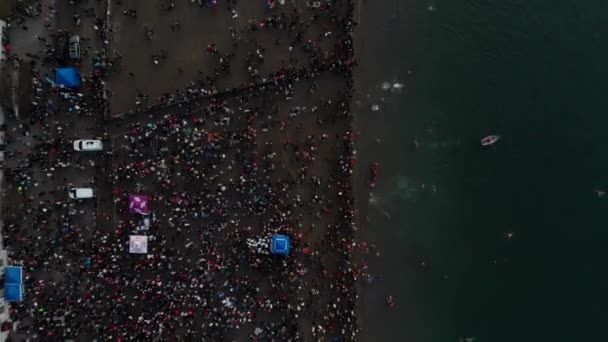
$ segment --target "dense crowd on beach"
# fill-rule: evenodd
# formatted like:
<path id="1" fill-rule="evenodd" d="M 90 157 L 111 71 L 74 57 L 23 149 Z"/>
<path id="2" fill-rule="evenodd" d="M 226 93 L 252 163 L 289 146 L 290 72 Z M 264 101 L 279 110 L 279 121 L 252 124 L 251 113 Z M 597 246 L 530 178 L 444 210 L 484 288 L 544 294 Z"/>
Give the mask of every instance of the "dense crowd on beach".
<path id="1" fill-rule="evenodd" d="M 356 281 L 363 276 L 362 268 L 353 262 L 352 254 L 371 247 L 354 242 L 354 202 L 351 179 L 357 158 L 353 146 L 356 134 L 351 127 L 352 68 L 356 65 L 352 49 L 353 1 L 309 1 L 303 10 L 273 1 L 267 18 L 252 21 L 234 42 L 247 41 L 250 50 L 245 60 L 250 82 L 226 89 L 216 89 L 217 78 L 227 77 L 240 56 L 230 51 L 221 51 L 210 41 L 206 51 L 218 58 L 218 68 L 205 79 L 192 80 L 184 88 L 151 101 L 142 91 L 134 101 L 135 109 L 119 116 L 107 114 L 107 73 L 120 72 L 121 54 L 104 45 L 82 57 L 82 63 L 90 63 L 79 90 L 58 89 L 47 82 L 54 52 L 46 40 L 65 33 L 51 28 L 39 54 L 19 55 L 19 50 L 9 53 L 10 60 L 32 64 L 33 113 L 10 118 L 7 130 L 7 159 L 11 161 L 5 172 L 10 194 L 17 197 L 4 207 L 5 235 L 12 263 L 23 265 L 26 276 L 24 301 L 11 306 L 12 319 L 20 322 L 17 333 L 43 340 L 89 337 L 101 340 L 132 340 L 163 339 L 216 341 L 225 339 L 262 341 L 349 340 L 357 339 Z M 251 39 L 258 30 L 288 30 L 293 38 L 288 48 L 306 62 L 262 75 L 256 70 L 264 61 L 264 49 Z M 99 191 L 94 214 L 86 212 L 65 194 L 69 180 L 60 169 L 83 170 L 93 165 L 97 171 L 90 184 L 110 191 Z M 75 120 L 90 120 L 95 135 L 105 143 L 97 161 L 72 151 Z M 149 195 L 152 221 L 148 230 L 140 230 L 140 217 L 128 211 L 130 194 Z M 275 233 L 291 237 L 291 250 L 287 256 L 269 254 L 269 240 Z M 129 254 L 129 234 L 147 235 L 150 243 L 146 254 Z M 324 51 L 316 40 L 305 40 L 299 29 L 320 26 L 319 40 L 332 38 L 333 45 Z M 79 25 L 98 25 L 104 21 L 94 15 L 80 19 Z M 90 225 L 78 223 L 83 214 L 96 217 Z M 109 41 L 110 30 L 99 30 L 101 41 Z M 238 6 L 237 1 L 227 1 L 230 13 Z M 137 13 L 130 9 L 123 14 L 137 19 Z M 154 39 L 148 30 L 141 39 Z M 161 63 L 163 53 L 151 57 Z M 162 10 L 171 10 L 171 0 Z M 178 22 L 170 30 L 180 30 Z"/>

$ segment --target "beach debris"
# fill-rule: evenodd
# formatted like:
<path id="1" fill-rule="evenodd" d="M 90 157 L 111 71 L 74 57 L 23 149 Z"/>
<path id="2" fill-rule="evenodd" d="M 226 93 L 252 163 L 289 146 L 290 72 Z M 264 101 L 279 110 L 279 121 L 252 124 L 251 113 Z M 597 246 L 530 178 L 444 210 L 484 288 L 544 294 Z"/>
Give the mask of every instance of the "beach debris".
<path id="1" fill-rule="evenodd" d="M 389 309 L 393 309 L 395 306 L 396 305 L 394 297 L 391 295 L 390 295 L 386 297 L 386 302 Z"/>
<path id="2" fill-rule="evenodd" d="M 380 106 L 377 104 L 372 104 L 371 109 L 371 110 L 375 112 L 380 110 Z"/>
<path id="3" fill-rule="evenodd" d="M 600 198 L 605 196 L 607 194 L 606 191 L 605 191 L 598 189 L 594 189 L 593 192 L 595 193 L 596 197 Z"/>

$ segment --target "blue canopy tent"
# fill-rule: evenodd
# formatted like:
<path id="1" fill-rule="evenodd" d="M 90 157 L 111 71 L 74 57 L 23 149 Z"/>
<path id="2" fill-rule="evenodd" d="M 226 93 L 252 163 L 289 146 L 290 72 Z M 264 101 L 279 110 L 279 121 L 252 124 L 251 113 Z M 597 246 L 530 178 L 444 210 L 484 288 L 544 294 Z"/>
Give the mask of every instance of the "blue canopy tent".
<path id="1" fill-rule="evenodd" d="M 69 67 L 62 68 L 56 68 L 56 77 L 55 82 L 57 86 L 61 87 L 72 88 L 76 88 L 80 86 L 80 76 L 78 72 L 75 68 Z"/>
<path id="2" fill-rule="evenodd" d="M 10 302 L 18 302 L 22 301 L 23 297 L 23 292 L 22 285 L 18 284 L 5 284 L 4 293 L 5 301 Z"/>
<path id="3" fill-rule="evenodd" d="M 5 282 L 4 287 L 4 296 L 6 301 L 21 301 L 23 297 L 23 274 L 22 267 L 18 266 L 8 266 L 4 268 L 5 277 L 4 275 Z"/>
<path id="4" fill-rule="evenodd" d="M 272 235 L 270 250 L 271 248 L 271 253 L 277 255 L 287 255 L 289 254 L 290 246 L 290 240 L 289 236 L 281 235 L 274 235 L 273 237 Z"/>

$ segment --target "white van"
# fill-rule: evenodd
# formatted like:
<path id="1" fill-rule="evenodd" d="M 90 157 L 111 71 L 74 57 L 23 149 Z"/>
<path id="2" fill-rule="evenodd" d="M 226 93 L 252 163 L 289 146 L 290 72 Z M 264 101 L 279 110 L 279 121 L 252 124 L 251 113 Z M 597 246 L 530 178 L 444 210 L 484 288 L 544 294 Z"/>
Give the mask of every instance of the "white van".
<path id="1" fill-rule="evenodd" d="M 95 193 L 93 189 L 91 188 L 70 188 L 68 191 L 69 197 L 73 199 L 84 199 L 93 198 L 95 197 Z"/>

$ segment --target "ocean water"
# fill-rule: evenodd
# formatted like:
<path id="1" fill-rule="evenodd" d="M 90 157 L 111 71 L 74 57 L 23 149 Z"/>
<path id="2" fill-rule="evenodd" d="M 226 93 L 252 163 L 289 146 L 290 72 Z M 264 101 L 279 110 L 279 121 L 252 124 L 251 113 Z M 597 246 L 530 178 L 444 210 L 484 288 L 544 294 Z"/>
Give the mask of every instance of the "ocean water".
<path id="1" fill-rule="evenodd" d="M 361 0 L 357 16 L 359 20 L 356 49 L 361 62 L 356 74 L 356 94 L 353 105 L 361 137 L 358 144 L 359 172 L 357 179 L 360 238 L 376 245 L 381 256 L 365 256 L 375 280 L 362 287 L 360 306 L 363 341 L 456 341 L 464 337 L 474 337 L 476 341 L 608 341 L 608 334 L 602 326 L 608 317 L 608 277 L 605 264 L 608 259 L 608 195 L 601 197 L 596 190 L 608 192 L 608 94 L 608 48 L 607 1 L 523 0 L 430 1 L 426 0 Z M 374 161 L 379 163 L 378 185 L 372 189 L 367 184 L 369 164 Z M 492 133 L 502 136 L 494 148 L 481 148 L 480 139 Z M 397 307 L 388 310 L 385 299 L 389 295 L 395 296 Z M 395 90 L 395 82 L 404 87 Z"/>

